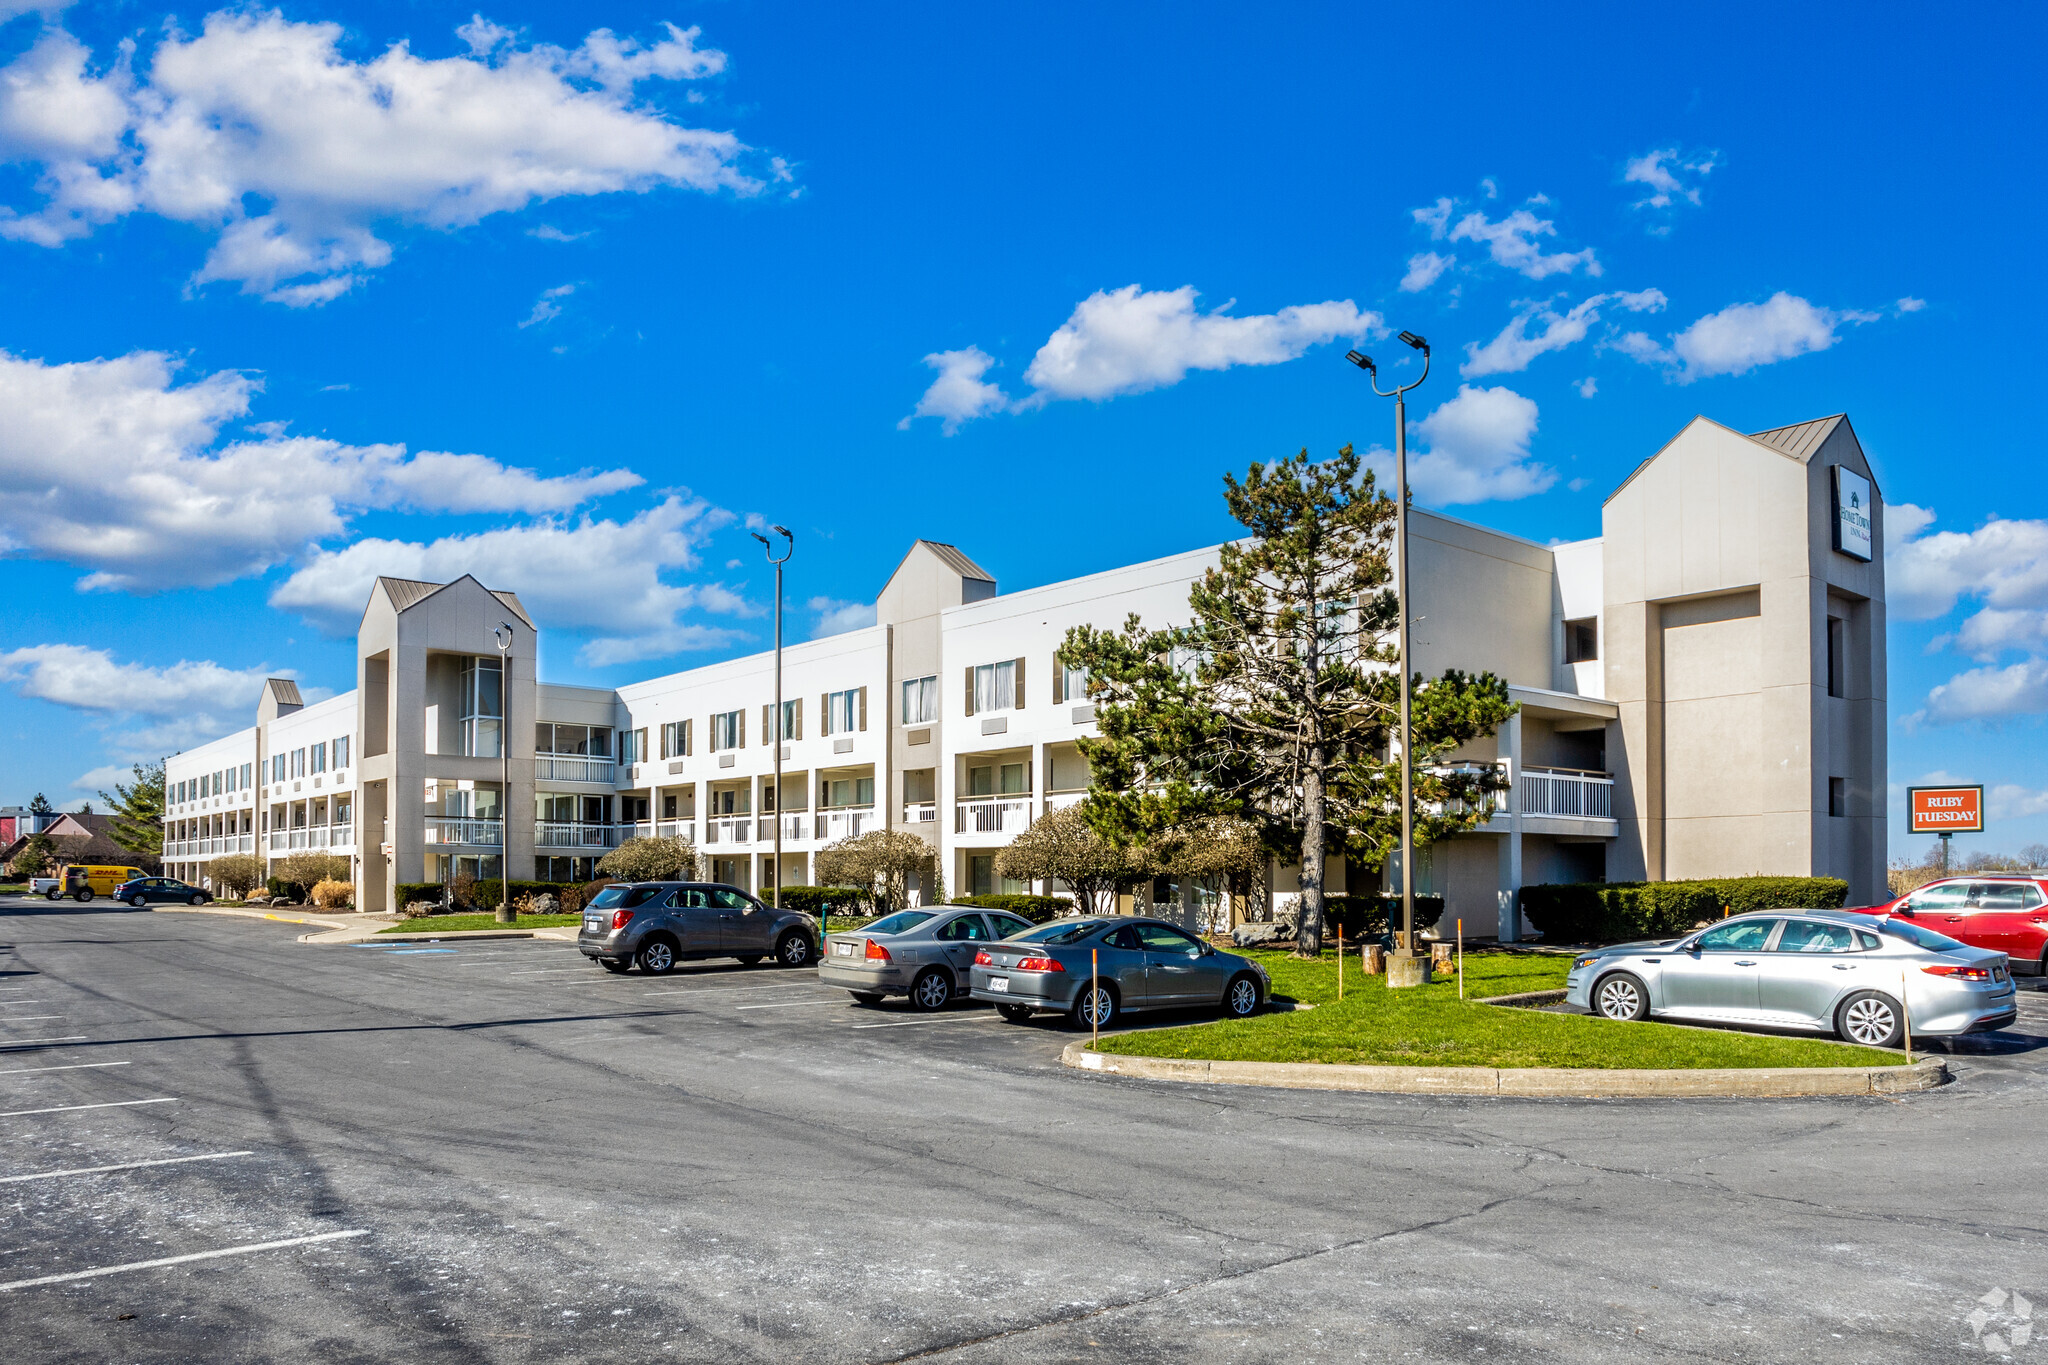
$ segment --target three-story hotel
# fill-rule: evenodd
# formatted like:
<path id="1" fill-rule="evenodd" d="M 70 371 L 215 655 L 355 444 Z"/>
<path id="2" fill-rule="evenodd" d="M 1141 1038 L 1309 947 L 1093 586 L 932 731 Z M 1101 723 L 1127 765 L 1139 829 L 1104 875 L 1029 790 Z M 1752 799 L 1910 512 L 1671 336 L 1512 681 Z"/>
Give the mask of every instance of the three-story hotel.
<path id="1" fill-rule="evenodd" d="M 1188 586 L 1218 559 L 1214 547 L 1008 594 L 959 547 L 918 540 L 879 593 L 874 626 L 785 648 L 780 787 L 774 777 L 773 655 L 762 653 L 609 689 L 549 684 L 536 677 L 536 627 L 516 596 L 464 577 L 447 584 L 378 579 L 361 620 L 355 689 L 309 706 L 289 679 L 267 684 L 252 727 L 167 760 L 166 871 L 199 882 L 220 854 L 325 850 L 351 858 L 362 909 L 391 909 L 399 883 L 497 876 L 586 880 L 604 853 L 632 836 L 680 836 L 693 842 L 713 878 L 766 892 L 781 824 L 781 885 L 808 884 L 816 851 L 846 836 L 884 828 L 913 832 L 935 845 L 951 893 L 1028 889 L 995 873 L 995 853 L 1042 814 L 1083 799 L 1090 775 L 1076 741 L 1095 732 L 1084 684 L 1053 657 L 1070 626 L 1185 622 Z M 1502 676 L 1520 709 L 1499 733 L 1454 755 L 1454 762 L 1500 764 L 1511 784 L 1484 825 L 1417 858 L 1417 889 L 1441 893 L 1469 932 L 1519 936 L 1515 892 L 1526 883 L 1774 874 L 1846 877 L 1851 905 L 1875 901 L 1884 888 L 1886 768 L 1883 519 L 1876 482 L 1846 416 L 1745 435 L 1697 417 L 1606 498 L 1600 538 L 1548 546 L 1419 509 L 1410 520 L 1415 666 L 1427 676 L 1452 667 Z M 1139 897 L 1194 918 L 1216 907 L 1216 886 L 1161 879 Z M 1376 890 L 1387 877 L 1338 864 L 1332 889 Z M 1294 868 L 1272 867 L 1268 897 L 1294 894 Z"/>

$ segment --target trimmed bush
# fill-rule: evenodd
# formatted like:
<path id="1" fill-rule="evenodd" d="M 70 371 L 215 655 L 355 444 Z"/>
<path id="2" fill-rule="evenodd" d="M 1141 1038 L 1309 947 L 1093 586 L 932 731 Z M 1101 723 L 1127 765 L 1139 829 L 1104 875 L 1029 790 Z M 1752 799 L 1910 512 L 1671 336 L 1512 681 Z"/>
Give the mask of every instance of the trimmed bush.
<path id="1" fill-rule="evenodd" d="M 858 912 L 860 899 L 856 890 L 846 887 L 784 886 L 780 889 L 781 907 L 796 910 L 816 916 L 829 909 L 833 915 L 840 917 L 852 916 Z M 763 901 L 771 900 L 770 896 L 764 892 L 762 896 Z"/>
<path id="2" fill-rule="evenodd" d="M 1368 896 L 1334 895 L 1325 898 L 1324 936 L 1332 942 L 1340 926 L 1347 945 L 1387 938 L 1400 914 L 1401 897 L 1385 895 Z M 1439 895 L 1418 894 L 1414 898 L 1415 931 L 1419 932 L 1437 925 L 1445 912 L 1445 899 Z"/>
<path id="3" fill-rule="evenodd" d="M 998 893 L 954 898 L 949 904 L 1008 911 L 1036 923 L 1044 923 L 1074 911 L 1072 897 Z"/>
<path id="4" fill-rule="evenodd" d="M 1839 909 L 1847 896 L 1847 882 L 1834 877 L 1757 877 L 1658 882 L 1527 885 L 1519 894 L 1522 918 L 1551 942 L 1616 942 L 1683 935 L 1700 922 L 1765 909 Z"/>

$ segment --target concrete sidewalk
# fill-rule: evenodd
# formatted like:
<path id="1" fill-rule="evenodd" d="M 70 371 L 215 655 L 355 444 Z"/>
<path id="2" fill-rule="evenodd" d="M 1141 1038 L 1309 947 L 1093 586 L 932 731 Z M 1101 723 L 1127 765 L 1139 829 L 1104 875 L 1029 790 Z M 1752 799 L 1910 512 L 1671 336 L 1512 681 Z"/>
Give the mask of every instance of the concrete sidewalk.
<path id="1" fill-rule="evenodd" d="M 306 912 L 297 910 L 273 911 L 258 907 L 208 905 L 201 907 L 179 906 L 151 906 L 152 913 L 203 914 L 258 919 L 317 927 L 319 932 L 300 935 L 299 942 L 321 945 L 349 944 L 375 940 L 394 943 L 447 940 L 537 938 L 573 942 L 577 934 L 574 927 L 521 929 L 513 925 L 498 929 L 463 931 L 441 931 L 425 930 L 388 934 L 383 931 L 408 922 L 392 916 Z"/>

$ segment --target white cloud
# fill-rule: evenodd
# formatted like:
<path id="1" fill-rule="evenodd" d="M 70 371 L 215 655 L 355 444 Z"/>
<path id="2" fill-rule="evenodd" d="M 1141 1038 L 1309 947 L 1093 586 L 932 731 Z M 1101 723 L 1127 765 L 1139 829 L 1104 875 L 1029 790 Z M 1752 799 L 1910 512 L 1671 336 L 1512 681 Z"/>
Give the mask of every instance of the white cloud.
<path id="1" fill-rule="evenodd" d="M 1504 387 L 1487 388 L 1461 385 L 1457 394 L 1420 422 L 1416 430 L 1424 445 L 1420 454 L 1410 452 L 1409 479 L 1417 501 L 1439 506 L 1520 499 L 1546 490 L 1556 482 L 1557 471 L 1528 459 L 1539 416 L 1535 402 Z M 1366 456 L 1384 490 L 1394 488 L 1394 453 L 1378 447 Z"/>
<path id="2" fill-rule="evenodd" d="M 471 454 L 424 452 L 409 456 L 402 445 L 351 446 L 320 438 L 280 436 L 215 445 L 222 424 L 247 415 L 258 382 L 236 371 L 223 371 L 179 385 L 174 359 L 155 351 L 71 364 L 49 364 L 0 352 L 0 551 L 76 564 L 91 571 L 80 587 L 140 591 L 187 585 L 208 586 L 261 572 L 317 543 L 345 533 L 353 511 L 376 508 L 456 512 L 557 513 L 643 481 L 629 470 L 591 471 L 551 478 Z"/>
<path id="3" fill-rule="evenodd" d="M 819 638 L 873 626 L 876 621 L 876 607 L 874 603 L 850 602 L 822 596 L 810 598 L 806 607 L 816 615 L 817 621 L 811 638 Z"/>
<path id="4" fill-rule="evenodd" d="M 2002 667 L 1987 667 L 1968 670 L 1931 689 L 1922 710 L 1909 718 L 1939 725 L 1973 721 L 1993 721 L 2018 715 L 2048 711 L 2048 661 L 2034 659 Z"/>
<path id="5" fill-rule="evenodd" d="M 1760 304 L 1737 304 L 1700 318 L 1662 347 L 1640 332 L 1625 334 L 1612 345 L 1642 363 L 1664 365 L 1678 382 L 1689 383 L 1704 377 L 1741 374 L 1756 367 L 1831 348 L 1838 340 L 1841 328 L 1877 320 L 1877 314 L 1853 310 L 1835 311 L 1781 291 Z"/>
<path id="6" fill-rule="evenodd" d="M 923 395 L 912 413 L 899 421 L 897 429 L 908 429 L 915 418 L 936 417 L 943 419 L 943 435 L 951 436 L 965 422 L 990 413 L 999 412 L 1008 406 L 1008 397 L 999 386 L 983 381 L 982 376 L 995 362 L 991 356 L 972 345 L 960 350 L 940 352 L 927 355 L 923 363 L 939 372 L 938 376 Z"/>
<path id="7" fill-rule="evenodd" d="M 133 765 L 110 764 L 93 769 L 74 779 L 71 784 L 71 789 L 94 793 L 104 790 L 111 793 L 117 784 L 127 784 L 134 780 Z"/>
<path id="8" fill-rule="evenodd" d="M 0 156 L 38 167 L 37 206 L 0 209 L 0 235 L 53 246 L 133 212 L 146 211 L 219 234 L 193 282 L 226 281 L 292 307 L 327 302 L 390 260 L 392 247 L 376 233 L 389 222 L 450 231 L 542 200 L 670 186 L 752 196 L 766 183 L 740 169 L 749 149 L 731 133 L 683 127 L 641 96 L 641 83 L 696 80 L 724 69 L 724 54 L 695 46 L 698 30 L 666 26 L 666 36 L 646 45 L 596 29 L 576 48 L 517 44 L 511 32 L 478 19 L 458 31 L 472 50 L 445 58 L 417 58 L 402 41 L 365 63 L 344 56 L 339 23 L 292 23 L 275 11 L 225 10 L 208 15 L 198 36 L 170 30 L 141 69 L 127 47 L 112 67 L 95 73 L 77 39 L 53 29 L 0 73 Z"/>
<path id="9" fill-rule="evenodd" d="M 1972 532 L 1943 531 L 1923 535 L 1934 519 L 1933 512 L 1903 502 L 1885 507 L 1887 611 L 1894 619 L 1921 620 L 1946 615 L 1964 595 L 1981 599 L 1988 607 L 2002 609 L 2048 608 L 2048 519 L 1993 519 Z"/>
<path id="10" fill-rule="evenodd" d="M 290 670 L 230 669 L 210 661 L 182 661 L 164 668 L 117 661 L 109 651 L 72 644 L 43 644 L 0 653 L 0 680 L 15 684 L 18 694 L 83 712 L 108 735 L 104 741 L 117 757 L 132 761 L 157 758 L 218 737 L 250 723 L 255 703 L 266 676 L 291 676 Z M 323 689 L 310 689 L 306 695 L 315 700 L 329 694 Z M 120 780 L 131 775 L 123 767 Z"/>
<path id="11" fill-rule="evenodd" d="M 1590 399 L 1595 396 L 1598 390 L 1597 379 L 1589 376 L 1578 383 L 1576 387 L 1578 392 L 1582 398 Z"/>
<path id="12" fill-rule="evenodd" d="M 680 619 L 690 609 L 750 614 L 743 600 L 720 585 L 673 584 L 662 577 L 663 571 L 694 568 L 708 534 L 731 518 L 686 493 L 675 492 L 624 523 L 608 519 L 552 520 L 418 542 L 371 538 L 316 552 L 269 596 L 271 606 L 297 613 L 335 634 L 354 630 L 376 576 L 393 576 L 441 583 L 468 573 L 492 589 L 515 591 L 542 627 L 592 635 L 578 656 L 587 664 L 603 666 L 725 644 L 736 633 Z"/>
<path id="13" fill-rule="evenodd" d="M 1646 193 L 1632 206 L 1639 209 L 1668 209 L 1681 202 L 1697 206 L 1702 202 L 1702 188 L 1698 182 L 1716 168 L 1718 154 L 1713 152 L 1688 157 L 1675 146 L 1651 151 L 1626 162 L 1623 175 L 1624 182 L 1645 186 Z"/>
<path id="14" fill-rule="evenodd" d="M 1517 209 L 1493 221 L 1482 211 L 1468 212 L 1454 224 L 1450 221 L 1456 209 L 1455 201 L 1443 197 L 1430 207 L 1412 210 L 1413 221 L 1429 229 L 1432 240 L 1469 241 L 1485 245 L 1493 262 L 1536 280 L 1581 269 L 1591 276 L 1602 275 L 1602 268 L 1592 247 L 1575 252 L 1544 252 L 1537 239 L 1556 236 L 1554 222 L 1538 218 L 1526 208 Z M 1548 203 L 1540 195 L 1528 203 Z"/>
<path id="15" fill-rule="evenodd" d="M 1986 793 L 1987 814 L 1992 819 L 2000 821 L 2030 817 L 2048 813 L 2048 790 L 2027 788 L 2013 783 L 2002 783 L 1991 786 Z"/>
<path id="16" fill-rule="evenodd" d="M 1467 345 L 1467 359 L 1459 371 L 1466 377 L 1523 371 L 1535 357 L 1578 343 L 1600 317 L 1600 308 L 1611 303 L 1632 312 L 1660 311 L 1668 302 L 1662 292 L 1653 288 L 1637 292 L 1595 294 L 1561 315 L 1552 310 L 1546 301 L 1528 302 L 1498 335 L 1484 346 Z M 1527 330 L 1530 322 L 1541 322 L 1544 330 L 1532 336 Z"/>
<path id="17" fill-rule="evenodd" d="M 1899 298 L 1895 305 L 1897 312 L 1904 314 L 1912 313 L 1924 310 L 1927 306 L 1926 300 L 1908 296 Z"/>
<path id="18" fill-rule="evenodd" d="M 1104 399 L 1179 383 L 1189 369 L 1220 370 L 1239 365 L 1271 365 L 1296 359 L 1312 346 L 1341 338 L 1357 340 L 1384 333 L 1381 317 L 1346 300 L 1285 307 L 1269 315 L 1231 316 L 1228 305 L 1206 314 L 1196 313 L 1194 287 L 1149 292 L 1134 284 L 1111 291 L 1099 291 L 1081 302 L 1039 350 L 1023 377 L 1037 392 L 1024 402 L 1033 406 L 1054 399 Z"/>
<path id="19" fill-rule="evenodd" d="M 1398 287 L 1401 291 L 1418 292 L 1427 289 L 1455 262 L 1455 256 L 1431 252 L 1413 254 L 1409 260 L 1407 270 Z"/>
<path id="20" fill-rule="evenodd" d="M 573 294 L 578 286 L 572 283 L 544 290 L 536 301 L 529 316 L 517 325 L 522 329 L 545 323 L 560 315 L 563 310 L 560 301 Z"/>

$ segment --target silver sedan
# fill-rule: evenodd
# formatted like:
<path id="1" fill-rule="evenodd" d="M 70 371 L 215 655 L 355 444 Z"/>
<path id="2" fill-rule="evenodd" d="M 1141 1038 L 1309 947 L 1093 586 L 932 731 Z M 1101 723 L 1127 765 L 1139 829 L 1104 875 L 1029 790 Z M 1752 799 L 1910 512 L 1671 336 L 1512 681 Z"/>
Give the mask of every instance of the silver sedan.
<path id="1" fill-rule="evenodd" d="M 1916 1036 L 1949 1036 L 2002 1027 L 2016 1018 L 2016 995 L 2005 954 L 1971 947 L 1914 924 L 1845 912 L 1778 909 L 1732 917 L 1681 939 L 1603 948 L 1576 958 L 1567 979 L 1567 1003 L 1617 1021 L 1655 1017 L 1833 1034 L 1853 1043 L 1892 1048 L 1902 1041 L 1908 1021 Z"/>
<path id="2" fill-rule="evenodd" d="M 1125 1011 L 1195 1008 L 1219 1009 L 1229 1018 L 1245 1018 L 1257 1011 L 1270 997 L 1270 979 L 1257 961 L 1219 950 L 1174 925 L 1145 917 L 1058 919 L 985 948 L 973 958 L 973 998 L 995 1004 L 1003 1018 L 1022 1023 L 1037 1011 L 1065 1013 L 1077 1028 L 1108 1027 Z"/>
<path id="3" fill-rule="evenodd" d="M 821 984 L 846 988 L 860 1004 L 873 1005 L 890 995 L 907 996 L 914 1008 L 932 1012 L 967 994 L 974 954 L 996 940 L 1030 929 L 1030 922 L 1006 912 L 944 905 L 896 912 L 855 930 L 827 935 L 819 970 Z"/>

